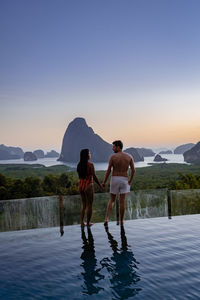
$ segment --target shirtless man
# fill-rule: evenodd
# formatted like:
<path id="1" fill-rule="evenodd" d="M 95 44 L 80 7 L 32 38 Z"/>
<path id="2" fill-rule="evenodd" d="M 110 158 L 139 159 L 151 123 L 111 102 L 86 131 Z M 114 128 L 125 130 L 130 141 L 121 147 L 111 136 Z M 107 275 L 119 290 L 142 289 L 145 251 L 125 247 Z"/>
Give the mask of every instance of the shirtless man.
<path id="1" fill-rule="evenodd" d="M 112 176 L 110 182 L 110 199 L 108 203 L 104 225 L 107 225 L 109 216 L 115 202 L 117 194 L 120 194 L 120 224 L 123 224 L 124 215 L 125 207 L 125 201 L 126 195 L 130 190 L 130 186 L 135 172 L 134 163 L 132 156 L 122 151 L 123 143 L 119 140 L 113 142 L 113 148 L 114 154 L 110 157 L 109 164 L 102 186 L 105 187 L 106 182 L 110 174 L 112 168 Z M 130 165 L 131 170 L 131 174 L 128 180 L 128 171 Z"/>

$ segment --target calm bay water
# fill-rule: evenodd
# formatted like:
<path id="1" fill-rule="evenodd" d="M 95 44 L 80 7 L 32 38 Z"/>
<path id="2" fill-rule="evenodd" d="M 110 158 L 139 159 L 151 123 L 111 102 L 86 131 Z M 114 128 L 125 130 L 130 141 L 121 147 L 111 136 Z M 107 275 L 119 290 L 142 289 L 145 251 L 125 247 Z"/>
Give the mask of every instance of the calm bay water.
<path id="1" fill-rule="evenodd" d="M 0 164 L 25 164 L 23 163 L 30 164 L 41 164 L 47 167 L 49 166 L 58 165 L 65 165 L 75 168 L 77 164 L 68 162 L 64 163 L 56 160 L 58 159 L 56 158 L 46 158 L 42 159 L 38 159 L 37 161 L 26 162 L 25 163 L 23 159 L 11 160 L 0 160 Z M 169 160 L 165 163 L 185 163 L 184 160 L 183 155 L 181 154 L 176 154 L 178 155 L 172 154 L 163 154 L 162 157 L 167 159 Z M 144 162 L 136 162 L 135 165 L 136 168 L 145 167 L 149 166 L 149 164 L 154 163 L 153 161 L 154 157 L 145 157 L 144 160 Z M 97 170 L 106 170 L 108 166 L 108 163 L 94 163 L 96 171 Z"/>

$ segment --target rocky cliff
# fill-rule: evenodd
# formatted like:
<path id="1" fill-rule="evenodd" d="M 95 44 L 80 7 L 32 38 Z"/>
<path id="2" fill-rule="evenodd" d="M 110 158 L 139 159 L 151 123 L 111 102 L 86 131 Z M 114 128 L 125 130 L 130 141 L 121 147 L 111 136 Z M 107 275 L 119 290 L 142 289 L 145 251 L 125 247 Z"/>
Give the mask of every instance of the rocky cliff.
<path id="1" fill-rule="evenodd" d="M 18 147 L 14 147 L 6 146 L 3 144 L 1 144 L 0 147 L 0 160 L 14 159 L 18 159 L 23 158 L 24 154 L 23 150 L 22 149 Z"/>
<path id="2" fill-rule="evenodd" d="M 161 151 L 160 150 L 159 154 L 172 154 L 174 153 L 170 150 L 163 151 L 165 150 Z"/>
<path id="3" fill-rule="evenodd" d="M 125 152 L 131 155 L 132 155 L 132 156 L 134 160 L 134 162 L 144 161 L 144 157 L 139 155 L 138 150 L 137 152 L 136 148 L 130 147 L 132 148 L 128 148 L 125 150 L 123 151 Z"/>
<path id="4" fill-rule="evenodd" d="M 51 152 L 47 152 L 47 155 L 46 153 L 45 158 L 54 158 L 59 157 L 59 153 L 54 150 L 49 151 Z"/>
<path id="5" fill-rule="evenodd" d="M 155 155 L 155 154 L 151 149 L 145 148 L 135 148 L 141 157 L 150 157 Z"/>
<path id="6" fill-rule="evenodd" d="M 75 162 L 77 163 L 80 159 L 80 153 L 81 149 L 88 148 L 91 154 L 91 161 L 96 162 L 108 162 L 110 155 L 113 153 L 112 149 L 112 145 L 103 140 L 99 135 L 95 134 L 92 128 L 87 125 L 85 119 L 81 118 L 75 118 L 68 126 L 64 135 L 62 145 L 61 152 L 60 156 L 58 160 L 68 162 Z"/>
<path id="7" fill-rule="evenodd" d="M 184 155 L 184 161 L 190 163 L 196 163 L 200 164 L 200 143 L 199 141 L 196 145 L 189 150 L 185 152 L 184 151 L 183 157 Z"/>
<path id="8" fill-rule="evenodd" d="M 7 151 L 3 150 L 0 149 L 0 160 L 9 160 L 16 159 L 20 159 L 20 156 L 19 155 L 11 154 Z"/>
<path id="9" fill-rule="evenodd" d="M 37 156 L 32 152 L 28 152 L 30 151 L 24 153 L 24 161 L 33 161 L 37 160 Z"/>
<path id="10" fill-rule="evenodd" d="M 38 159 L 43 158 L 44 158 L 44 151 L 40 149 L 33 151 L 33 155 L 34 153 Z"/>
<path id="11" fill-rule="evenodd" d="M 195 144 L 193 143 L 186 143 L 188 144 L 184 144 L 179 146 L 174 149 L 174 154 L 182 154 L 187 151 L 191 149 L 191 148 L 195 146 Z"/>
<path id="12" fill-rule="evenodd" d="M 168 161 L 168 159 L 160 157 L 162 156 L 158 154 L 157 154 L 154 159 L 155 162 L 163 162 Z"/>

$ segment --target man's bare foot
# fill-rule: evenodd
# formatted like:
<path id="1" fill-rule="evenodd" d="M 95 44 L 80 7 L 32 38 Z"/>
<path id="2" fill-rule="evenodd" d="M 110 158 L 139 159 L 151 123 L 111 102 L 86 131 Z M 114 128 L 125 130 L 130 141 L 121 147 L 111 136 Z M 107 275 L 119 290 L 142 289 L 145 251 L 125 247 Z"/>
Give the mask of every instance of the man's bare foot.
<path id="1" fill-rule="evenodd" d="M 88 228 L 89 227 L 93 225 L 93 223 L 87 223 Z"/>
<path id="2" fill-rule="evenodd" d="M 104 226 L 108 226 L 108 221 L 106 219 L 104 222 Z"/>

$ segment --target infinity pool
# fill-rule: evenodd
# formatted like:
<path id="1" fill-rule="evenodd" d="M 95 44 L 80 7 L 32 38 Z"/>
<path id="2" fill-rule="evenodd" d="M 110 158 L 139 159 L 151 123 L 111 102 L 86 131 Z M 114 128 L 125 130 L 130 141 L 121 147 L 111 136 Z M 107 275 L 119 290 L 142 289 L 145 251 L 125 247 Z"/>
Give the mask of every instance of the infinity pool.
<path id="1" fill-rule="evenodd" d="M 94 224 L 90 229 L 81 230 L 79 225 L 68 226 L 64 227 L 64 234 L 60 235 L 60 227 L 4 232 L 0 233 L 0 299 L 109 299 L 199 299 L 200 295 L 200 235 L 199 231 L 200 225 L 200 215 L 174 216 L 171 220 L 166 217 L 149 219 L 141 219 L 126 221 L 123 227 L 117 226 L 115 222 L 110 222 L 108 229 L 101 223 Z"/>

